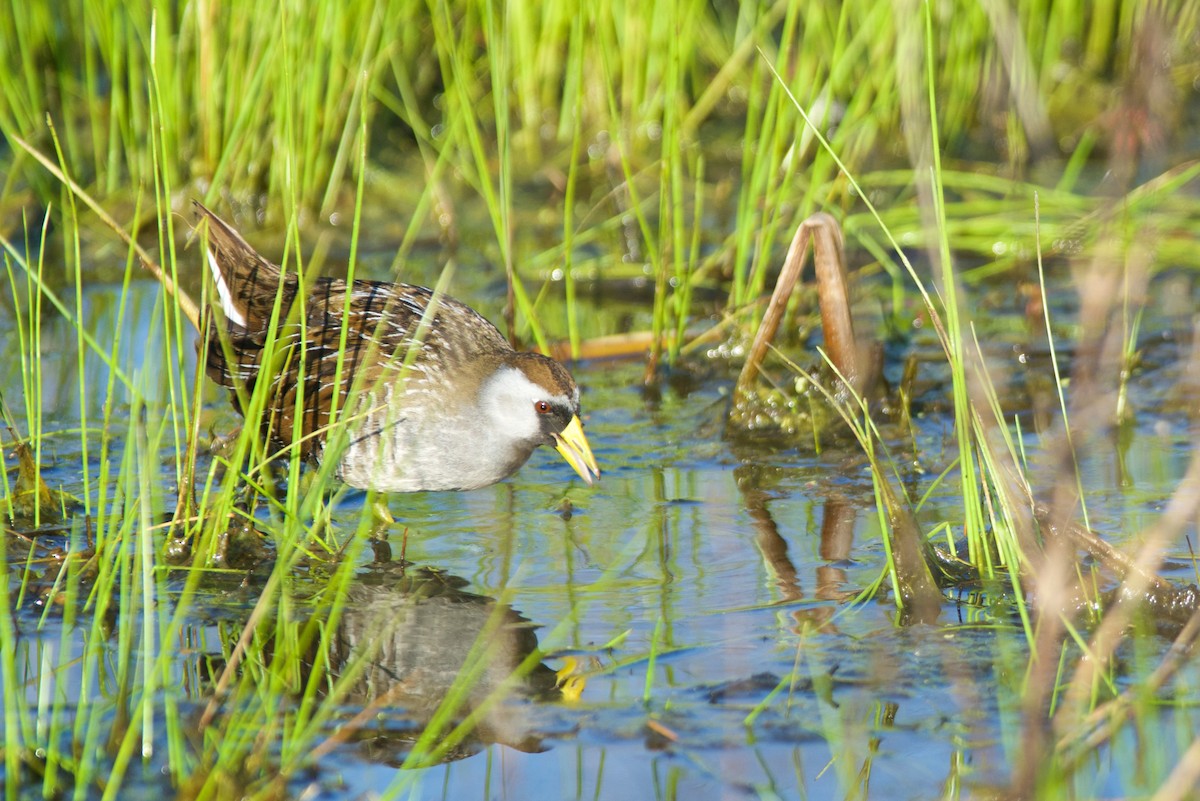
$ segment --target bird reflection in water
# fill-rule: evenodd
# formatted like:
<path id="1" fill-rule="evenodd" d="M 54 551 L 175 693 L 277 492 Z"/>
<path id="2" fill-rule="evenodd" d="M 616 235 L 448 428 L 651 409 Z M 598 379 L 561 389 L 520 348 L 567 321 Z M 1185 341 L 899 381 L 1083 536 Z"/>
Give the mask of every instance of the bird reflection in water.
<path id="1" fill-rule="evenodd" d="M 315 761 L 330 751 L 352 748 L 368 760 L 398 767 L 416 767 L 465 758 L 492 744 L 502 744 L 524 752 L 543 752 L 546 733 L 559 713 L 542 703 L 578 699 L 584 680 L 574 673 L 575 660 L 567 656 L 559 673 L 543 663 L 534 624 L 505 602 L 465 591 L 466 580 L 431 569 L 402 568 L 400 563 L 377 564 L 347 589 L 335 628 L 329 603 L 315 614 L 324 620 L 296 620 L 288 640 L 302 640 L 306 631 L 322 631 L 312 646 L 302 649 L 298 688 L 309 686 L 319 665 L 322 672 L 318 680 L 321 707 L 335 710 L 328 725 L 328 735 L 308 756 Z M 209 653 L 198 658 L 197 673 L 206 683 L 205 695 L 222 686 L 231 668 L 223 658 Z M 266 647 L 275 653 L 263 655 L 278 668 L 283 649 Z M 225 725 L 206 716 L 198 727 Z M 436 719 L 438 729 L 425 734 Z"/>
<path id="2" fill-rule="evenodd" d="M 544 750 L 537 724 L 536 706 L 528 702 L 562 700 L 563 690 L 559 675 L 537 658 L 538 644 L 534 624 L 506 603 L 464 591 L 465 580 L 424 568 L 397 579 L 393 571 L 350 586 L 340 625 L 330 642 L 329 667 L 341 703 L 375 710 L 367 722 L 350 736 L 369 760 L 400 766 L 443 704 L 457 705 L 444 732 L 471 716 L 475 719 L 472 732 L 450 749 L 434 754 L 436 762 L 463 758 L 494 742 L 527 752 Z"/>

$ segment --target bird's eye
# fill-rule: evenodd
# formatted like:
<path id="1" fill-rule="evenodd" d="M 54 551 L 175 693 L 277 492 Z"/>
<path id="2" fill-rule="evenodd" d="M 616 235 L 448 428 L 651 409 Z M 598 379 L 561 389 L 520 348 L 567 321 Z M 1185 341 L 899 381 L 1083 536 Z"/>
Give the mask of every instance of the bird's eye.
<path id="1" fill-rule="evenodd" d="M 549 414 L 552 410 L 552 406 L 548 401 L 542 400 L 537 400 L 534 405 L 536 411 L 540 414 Z"/>

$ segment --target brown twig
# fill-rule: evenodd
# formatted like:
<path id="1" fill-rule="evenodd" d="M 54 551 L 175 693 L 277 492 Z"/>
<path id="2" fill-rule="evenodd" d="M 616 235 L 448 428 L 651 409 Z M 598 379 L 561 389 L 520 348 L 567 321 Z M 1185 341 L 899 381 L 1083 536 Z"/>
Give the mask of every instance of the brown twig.
<path id="1" fill-rule="evenodd" d="M 9 137 L 73 193 L 128 245 L 133 249 L 142 265 L 178 303 L 181 310 L 198 332 L 200 328 L 200 317 L 198 307 L 186 292 L 177 286 L 171 277 L 162 268 L 103 208 L 87 191 L 68 176 L 49 158 L 34 148 L 18 135 L 13 134 Z"/>
<path id="2" fill-rule="evenodd" d="M 1056 718 L 1058 723 L 1084 706 L 1096 678 L 1108 666 L 1136 608 L 1151 597 L 1165 597 L 1173 590 L 1169 584 L 1157 576 L 1156 569 L 1161 562 L 1170 542 L 1178 538 L 1193 517 L 1200 502 L 1200 450 L 1194 454 L 1189 468 L 1173 494 L 1162 516 L 1144 535 L 1136 559 L 1125 558 L 1126 566 L 1119 598 L 1128 599 L 1133 603 L 1117 603 L 1105 616 L 1089 643 L 1087 659 L 1080 660 Z"/>
<path id="3" fill-rule="evenodd" d="M 761 365 L 782 321 L 787 305 L 802 272 L 805 259 L 811 243 L 814 253 L 814 262 L 825 345 L 831 361 L 854 392 L 860 391 L 862 383 L 862 374 L 851 314 L 842 240 L 840 228 L 832 216 L 819 212 L 803 220 L 797 228 L 762 322 L 758 329 L 737 384 L 737 394 L 743 395 L 760 371 Z"/>
<path id="4" fill-rule="evenodd" d="M 1115 698 L 1099 706 L 1083 719 L 1080 726 L 1059 740 L 1055 751 L 1060 754 L 1072 753 L 1078 758 L 1093 754 L 1095 749 L 1108 739 L 1134 714 L 1136 701 L 1159 690 L 1194 656 L 1196 641 L 1200 638 L 1200 608 L 1198 608 L 1178 635 L 1159 665 L 1143 684 L 1128 689 Z"/>

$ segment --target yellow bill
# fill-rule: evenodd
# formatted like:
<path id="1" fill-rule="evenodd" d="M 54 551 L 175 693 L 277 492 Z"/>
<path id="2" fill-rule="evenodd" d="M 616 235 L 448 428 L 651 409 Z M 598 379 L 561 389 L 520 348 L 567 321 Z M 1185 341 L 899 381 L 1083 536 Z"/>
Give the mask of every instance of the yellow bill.
<path id="1" fill-rule="evenodd" d="M 590 486 L 601 474 L 585 436 L 578 416 L 574 416 L 565 429 L 559 434 L 554 434 L 557 452 L 568 462 L 582 479 Z"/>

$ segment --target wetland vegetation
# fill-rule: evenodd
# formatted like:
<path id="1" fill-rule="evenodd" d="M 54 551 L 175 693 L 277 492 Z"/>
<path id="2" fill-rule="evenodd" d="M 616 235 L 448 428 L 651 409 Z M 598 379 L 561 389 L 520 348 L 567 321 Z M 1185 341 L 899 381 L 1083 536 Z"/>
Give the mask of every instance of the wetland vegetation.
<path id="1" fill-rule="evenodd" d="M 0 17 L 0 413 L 1 664 L 4 798 L 354 799 L 359 798 L 1189 798 L 1199 778 L 1196 576 L 1198 337 L 1195 286 L 1200 130 L 1200 2 L 1124 0 L 562 3 L 425 2 L 10 2 Z M 191 232 L 193 199 L 230 218 L 259 250 L 294 271 L 441 285 L 492 319 L 512 341 L 571 360 L 602 481 L 587 487 L 552 454 L 537 454 L 513 479 L 483 490 L 374 498 L 267 446 L 197 367 L 197 327 L 211 294 Z M 381 531 L 371 509 L 382 500 L 398 521 Z"/>

